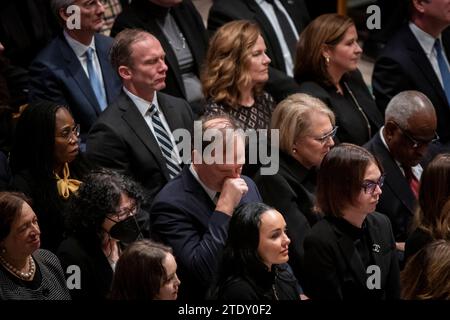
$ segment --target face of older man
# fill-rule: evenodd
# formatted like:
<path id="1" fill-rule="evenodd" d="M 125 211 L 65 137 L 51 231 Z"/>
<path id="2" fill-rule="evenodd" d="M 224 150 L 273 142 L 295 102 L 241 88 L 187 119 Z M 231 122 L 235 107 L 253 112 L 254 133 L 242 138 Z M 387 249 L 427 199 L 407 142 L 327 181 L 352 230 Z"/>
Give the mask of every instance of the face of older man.
<path id="1" fill-rule="evenodd" d="M 406 128 L 403 128 L 394 121 L 387 121 L 385 128 L 385 137 L 391 153 L 397 161 L 406 166 L 416 166 L 423 158 L 427 151 L 429 143 L 436 138 L 435 131 L 436 131 L 437 123 L 436 117 L 434 112 L 426 111 L 422 111 L 415 114 L 408 120 Z"/>
<path id="2" fill-rule="evenodd" d="M 80 8 L 80 29 L 84 31 L 98 32 L 103 26 L 105 22 L 103 17 L 105 10 L 103 5 L 103 1 L 99 0 L 76 0 L 72 3 Z"/>

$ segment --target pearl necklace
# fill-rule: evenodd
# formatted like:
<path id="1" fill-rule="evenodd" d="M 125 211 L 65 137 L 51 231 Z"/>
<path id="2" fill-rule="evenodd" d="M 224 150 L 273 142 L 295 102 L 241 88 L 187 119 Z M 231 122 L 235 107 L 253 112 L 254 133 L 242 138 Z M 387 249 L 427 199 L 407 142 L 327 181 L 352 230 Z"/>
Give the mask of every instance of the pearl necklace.
<path id="1" fill-rule="evenodd" d="M 7 261 L 5 259 L 1 254 L 0 257 L 0 261 L 3 266 L 11 273 L 22 280 L 31 281 L 34 275 L 35 271 L 35 264 L 31 254 L 28 259 L 29 272 L 22 272 L 13 266 Z"/>

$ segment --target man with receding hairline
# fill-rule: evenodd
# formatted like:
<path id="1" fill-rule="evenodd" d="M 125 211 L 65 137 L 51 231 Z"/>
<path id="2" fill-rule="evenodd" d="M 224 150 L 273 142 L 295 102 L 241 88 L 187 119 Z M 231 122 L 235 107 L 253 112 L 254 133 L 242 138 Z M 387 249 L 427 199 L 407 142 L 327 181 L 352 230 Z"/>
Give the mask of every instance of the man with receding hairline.
<path id="1" fill-rule="evenodd" d="M 407 236 L 414 212 L 420 179 L 423 169 L 420 163 L 426 155 L 429 145 L 438 139 L 436 132 L 437 122 L 435 110 L 430 100 L 423 93 L 416 91 L 404 91 L 393 97 L 386 108 L 385 123 L 380 130 L 364 147 L 370 151 L 380 160 L 386 176 L 382 191 L 376 210 L 385 214 L 390 218 L 398 248 L 402 251 L 404 250 L 404 242 Z"/>

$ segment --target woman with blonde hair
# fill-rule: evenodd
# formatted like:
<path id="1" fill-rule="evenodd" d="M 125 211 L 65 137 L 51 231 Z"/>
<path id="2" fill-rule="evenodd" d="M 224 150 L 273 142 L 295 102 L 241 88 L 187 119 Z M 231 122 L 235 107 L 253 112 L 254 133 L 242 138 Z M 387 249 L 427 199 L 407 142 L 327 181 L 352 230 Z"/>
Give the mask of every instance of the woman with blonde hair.
<path id="1" fill-rule="evenodd" d="M 358 43 L 357 34 L 354 22 L 351 18 L 336 14 L 326 14 L 318 17 L 309 24 L 302 33 L 298 42 L 294 73 L 294 77 L 300 85 L 301 92 L 309 94 L 322 100 L 335 113 L 337 124 L 340 128 L 337 139 L 341 142 L 347 142 L 362 145 L 372 137 L 383 124 L 383 116 L 377 108 L 374 100 L 366 85 L 358 68 L 358 64 L 362 51 Z"/>
<path id="2" fill-rule="evenodd" d="M 271 129 L 279 130 L 279 158 L 275 160 L 279 169 L 275 175 L 263 175 L 261 169 L 254 178 L 264 202 L 281 212 L 287 224 L 287 234 L 292 239 L 289 250 L 290 258 L 289 262 L 297 278 L 301 282 L 301 263 L 303 252 L 303 243 L 306 232 L 321 218 L 313 210 L 315 188 L 316 182 L 316 170 L 319 166 L 323 158 L 334 145 L 334 139 L 337 129 L 333 112 L 320 100 L 305 94 L 293 94 L 278 104 L 272 116 Z"/>
<path id="3" fill-rule="evenodd" d="M 204 68 L 201 77 L 204 94 L 207 100 L 206 114 L 223 113 L 227 114 L 236 120 L 243 129 L 268 129 L 270 122 L 271 114 L 275 106 L 273 99 L 263 88 L 268 79 L 268 68 L 271 60 L 266 54 L 266 46 L 258 26 L 251 22 L 243 20 L 229 22 L 222 26 L 211 38 Z"/>

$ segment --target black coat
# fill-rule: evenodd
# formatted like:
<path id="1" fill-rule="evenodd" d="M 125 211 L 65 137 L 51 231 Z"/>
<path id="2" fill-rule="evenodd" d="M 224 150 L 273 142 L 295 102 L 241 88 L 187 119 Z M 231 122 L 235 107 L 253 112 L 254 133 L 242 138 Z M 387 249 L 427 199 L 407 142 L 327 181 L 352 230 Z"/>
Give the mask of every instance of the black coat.
<path id="1" fill-rule="evenodd" d="M 305 293 L 312 299 L 338 300 L 391 299 L 398 299 L 400 295 L 399 266 L 396 252 L 396 248 L 391 226 L 387 216 L 375 212 L 368 215 L 365 221 L 372 243 L 378 245 L 377 250 L 372 252 L 374 262 L 380 269 L 380 289 L 368 289 L 367 282 L 373 273 L 368 273 L 364 267 L 351 237 L 338 228 L 336 222 L 337 218 L 327 217 L 316 224 L 305 238 L 304 246 L 305 252 L 305 278 L 309 281 L 304 285 Z"/>

